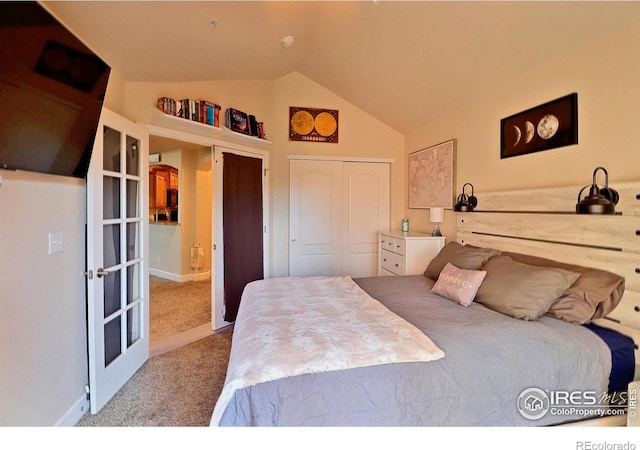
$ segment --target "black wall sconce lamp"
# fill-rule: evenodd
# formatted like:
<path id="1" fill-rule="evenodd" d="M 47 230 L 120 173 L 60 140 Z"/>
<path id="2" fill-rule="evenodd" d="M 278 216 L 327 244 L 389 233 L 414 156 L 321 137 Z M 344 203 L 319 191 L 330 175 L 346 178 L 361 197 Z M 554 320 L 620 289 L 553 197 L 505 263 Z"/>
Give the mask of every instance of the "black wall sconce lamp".
<path id="1" fill-rule="evenodd" d="M 578 202 L 576 206 L 576 214 L 615 214 L 615 206 L 619 200 L 619 195 L 617 191 L 608 187 L 608 173 L 604 167 L 597 167 L 594 171 L 592 184 L 584 186 L 580 191 L 578 195 Z M 597 172 L 601 170 L 605 175 L 605 184 L 603 188 L 599 188 L 596 182 Z M 582 193 L 589 187 L 589 194 L 585 197 L 581 199 Z"/>
<path id="2" fill-rule="evenodd" d="M 454 211 L 463 212 L 472 212 L 477 205 L 478 201 L 474 194 L 474 189 L 472 183 L 465 183 L 462 188 L 462 192 L 457 198 L 456 203 L 454 207 Z M 465 192 L 465 187 L 470 185 L 471 189 L 471 194 L 469 197 Z"/>

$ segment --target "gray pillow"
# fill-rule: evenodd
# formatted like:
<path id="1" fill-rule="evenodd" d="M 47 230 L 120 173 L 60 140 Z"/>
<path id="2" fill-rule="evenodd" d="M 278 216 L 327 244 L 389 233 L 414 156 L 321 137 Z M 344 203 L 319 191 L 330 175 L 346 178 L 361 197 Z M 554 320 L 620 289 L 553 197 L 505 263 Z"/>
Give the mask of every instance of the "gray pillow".
<path id="1" fill-rule="evenodd" d="M 484 280 L 477 293 L 475 301 L 493 310 L 518 319 L 529 320 L 535 320 L 546 313 L 554 302 L 579 278 L 580 273 L 564 269 L 548 267 L 534 266 L 515 261 L 508 256 L 500 255 L 489 260 L 482 269 L 487 272 Z"/>
<path id="2" fill-rule="evenodd" d="M 582 273 L 580 277 L 550 308 L 546 315 L 570 322 L 584 324 L 605 316 L 613 310 L 620 302 L 625 290 L 625 279 L 616 274 L 598 269 L 563 263 L 543 258 L 510 252 L 501 253 L 510 257 L 516 261 L 536 266 L 554 267 Z"/>
<path id="3" fill-rule="evenodd" d="M 474 270 L 480 270 L 485 263 L 491 258 L 500 254 L 498 250 L 493 249 L 468 246 L 462 245 L 456 242 L 451 242 L 444 247 L 429 264 L 424 273 L 425 276 L 435 281 L 448 262 L 461 269 Z"/>

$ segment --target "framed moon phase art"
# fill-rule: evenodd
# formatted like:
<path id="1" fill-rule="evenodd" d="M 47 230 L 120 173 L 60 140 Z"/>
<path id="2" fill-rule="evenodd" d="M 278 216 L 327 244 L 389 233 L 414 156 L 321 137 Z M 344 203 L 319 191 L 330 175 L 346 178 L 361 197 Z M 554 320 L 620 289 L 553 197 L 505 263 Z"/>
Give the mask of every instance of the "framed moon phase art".
<path id="1" fill-rule="evenodd" d="M 577 102 L 577 92 L 508 117 L 501 120 L 501 159 L 561 147 L 578 143 Z"/>
<path id="2" fill-rule="evenodd" d="M 338 143 L 338 111 L 334 110 L 318 108 L 296 107 L 289 107 L 289 141 L 296 141 L 321 142 L 328 143 Z"/>

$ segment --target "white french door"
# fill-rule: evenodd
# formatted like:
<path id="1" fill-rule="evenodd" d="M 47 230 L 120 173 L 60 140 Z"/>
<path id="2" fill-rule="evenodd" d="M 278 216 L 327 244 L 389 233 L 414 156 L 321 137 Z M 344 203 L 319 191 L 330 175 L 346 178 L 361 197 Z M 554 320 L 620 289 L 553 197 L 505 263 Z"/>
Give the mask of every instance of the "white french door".
<path id="1" fill-rule="evenodd" d="M 108 110 L 103 109 L 95 140 L 87 181 L 87 267 L 89 382 L 91 413 L 96 414 L 141 366 L 149 357 L 148 223 L 145 219 L 148 209 L 148 173 L 146 164 L 148 156 L 148 131 L 132 122 Z"/>

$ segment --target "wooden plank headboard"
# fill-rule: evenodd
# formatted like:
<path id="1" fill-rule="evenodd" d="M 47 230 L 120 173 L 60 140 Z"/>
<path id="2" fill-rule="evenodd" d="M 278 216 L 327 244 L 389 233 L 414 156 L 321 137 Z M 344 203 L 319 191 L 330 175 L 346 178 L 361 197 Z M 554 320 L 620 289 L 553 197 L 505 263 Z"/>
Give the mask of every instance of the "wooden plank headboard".
<path id="1" fill-rule="evenodd" d="M 574 212 L 582 186 L 548 189 L 476 193 L 478 205 L 473 212 L 457 213 L 457 239 L 459 243 L 527 254 L 579 265 L 598 268 L 618 274 L 625 278 L 625 293 L 619 306 L 604 319 L 599 319 L 596 323 L 619 331 L 632 337 L 636 344 L 636 380 L 640 376 L 640 267 L 640 181 L 609 186 L 619 192 L 620 200 L 613 215 L 579 215 Z"/>

